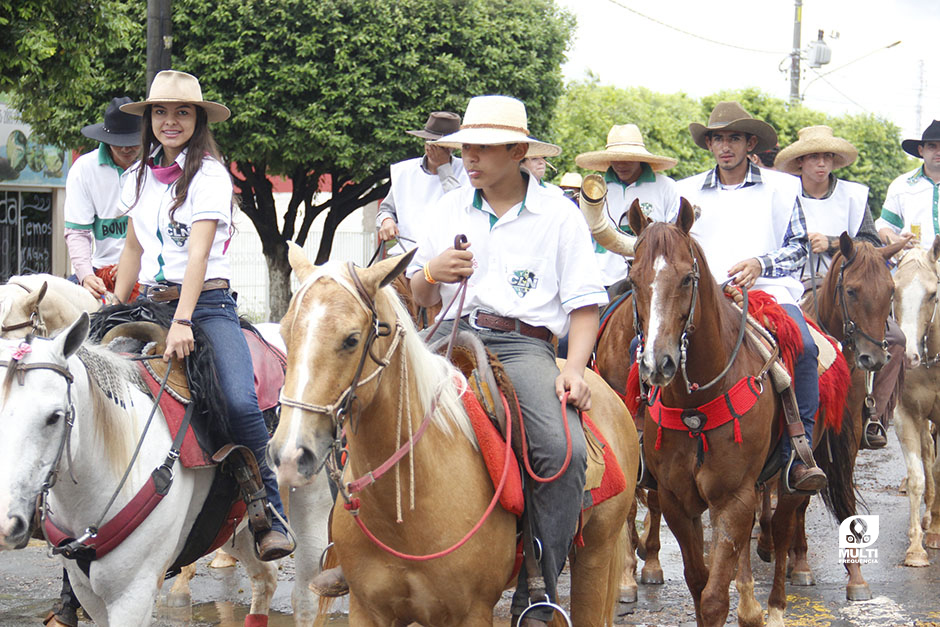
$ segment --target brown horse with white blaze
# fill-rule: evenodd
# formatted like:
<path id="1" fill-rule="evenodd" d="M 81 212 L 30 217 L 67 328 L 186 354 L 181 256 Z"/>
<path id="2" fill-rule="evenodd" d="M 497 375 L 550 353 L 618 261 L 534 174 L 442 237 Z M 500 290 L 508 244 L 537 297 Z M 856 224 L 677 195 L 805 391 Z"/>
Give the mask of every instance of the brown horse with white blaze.
<path id="1" fill-rule="evenodd" d="M 269 449 L 280 479 L 296 486 L 309 482 L 333 453 L 338 424 L 345 429 L 348 453 L 343 482 L 376 473 L 376 483 L 356 493 L 355 516 L 338 502 L 331 525 L 337 557 L 350 586 L 350 625 L 492 625 L 494 607 L 513 574 L 517 525 L 515 517 L 497 506 L 488 518 L 481 518 L 495 494 L 459 396 L 465 385 L 461 376 L 446 360 L 428 350 L 389 284 L 406 268 L 409 256 L 386 260 L 364 270 L 333 264 L 315 267 L 293 246 L 289 260 L 301 283 L 282 322 L 282 334 L 288 346 L 288 365 L 281 419 Z M 627 546 L 624 521 L 634 494 L 630 482 L 626 491 L 584 512 L 583 546 L 572 550 L 571 614 L 575 625 L 612 625 Z M 629 480 L 635 477 L 638 460 L 636 433 L 626 408 L 600 378 L 586 373 L 592 392 L 591 418 L 600 428 Z M 414 560 L 393 554 L 366 536 L 361 524 L 394 551 L 424 557 L 459 543 L 479 519 L 478 531 L 454 551 L 431 559 Z M 383 477 L 377 469 L 405 444 L 409 451 Z M 353 395 L 346 414 L 334 410 Z"/>

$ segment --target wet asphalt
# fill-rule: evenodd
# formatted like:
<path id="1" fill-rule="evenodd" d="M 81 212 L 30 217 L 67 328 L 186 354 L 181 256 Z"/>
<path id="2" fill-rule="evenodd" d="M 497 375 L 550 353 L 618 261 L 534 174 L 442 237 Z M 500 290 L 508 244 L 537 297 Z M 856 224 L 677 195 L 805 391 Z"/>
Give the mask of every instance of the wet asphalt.
<path id="1" fill-rule="evenodd" d="M 879 516 L 879 534 L 871 548 L 878 550 L 877 563 L 864 566 L 862 571 L 872 591 L 872 601 L 848 602 L 845 598 L 846 575 L 838 555 L 838 524 L 826 511 L 819 499 L 814 498 L 808 510 L 809 559 L 817 582 L 810 587 L 787 586 L 787 625 L 820 627 L 917 625 L 940 627 L 940 551 L 929 551 L 930 567 L 914 569 L 901 566 L 907 545 L 908 497 L 897 492 L 906 471 L 900 448 L 892 429 L 888 447 L 880 451 L 861 451 L 856 472 L 857 483 L 868 506 L 866 513 Z M 48 556 L 45 548 L 35 542 L 22 551 L 0 554 L 0 626 L 38 625 L 59 593 L 61 566 Z M 162 627 L 242 625 L 250 597 L 247 576 L 242 568 L 215 570 L 207 569 L 208 558 L 202 559 L 193 585 L 193 607 L 170 608 L 161 602 L 155 610 L 154 626 Z M 664 526 L 661 557 L 665 579 L 664 585 L 640 585 L 638 602 L 620 605 L 616 623 L 626 625 L 694 625 L 692 603 L 683 578 L 680 553 L 675 540 Z M 272 603 L 271 627 L 294 625 L 290 613 L 290 594 L 295 573 L 290 557 L 281 564 L 279 587 Z M 757 598 L 766 608 L 773 568 L 756 557 L 754 541 L 751 548 Z M 339 601 L 328 625 L 347 625 L 344 601 Z M 496 610 L 497 625 L 508 625 L 508 592 Z M 729 623 L 734 625 L 737 595 L 732 583 Z M 565 579 L 559 592 L 563 599 L 567 592 Z"/>

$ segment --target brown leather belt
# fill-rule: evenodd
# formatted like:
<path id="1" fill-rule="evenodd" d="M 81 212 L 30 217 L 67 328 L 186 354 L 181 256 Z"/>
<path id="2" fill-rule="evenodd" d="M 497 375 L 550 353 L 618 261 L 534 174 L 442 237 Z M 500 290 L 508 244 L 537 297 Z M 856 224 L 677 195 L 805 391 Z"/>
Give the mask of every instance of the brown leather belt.
<path id="1" fill-rule="evenodd" d="M 143 297 L 148 298 L 155 302 L 165 302 L 179 299 L 181 286 L 174 284 L 159 284 L 155 286 L 141 286 L 140 292 Z M 205 291 L 217 289 L 228 289 L 230 285 L 228 279 L 209 279 L 204 282 L 201 291 Z"/>
<path id="2" fill-rule="evenodd" d="M 517 332 L 523 335 L 548 342 L 551 342 L 553 336 L 549 328 L 533 326 L 514 318 L 501 316 L 483 311 L 475 310 L 465 317 L 472 327 L 507 332 Z"/>

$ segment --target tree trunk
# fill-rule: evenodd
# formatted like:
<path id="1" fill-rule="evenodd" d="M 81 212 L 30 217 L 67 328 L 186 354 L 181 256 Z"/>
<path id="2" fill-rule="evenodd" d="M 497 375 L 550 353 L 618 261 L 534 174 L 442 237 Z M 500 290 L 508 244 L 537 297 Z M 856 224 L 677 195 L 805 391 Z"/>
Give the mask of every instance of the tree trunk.
<path id="1" fill-rule="evenodd" d="M 271 256 L 266 254 L 264 259 L 267 263 L 269 275 L 269 320 L 278 321 L 286 314 L 291 296 L 291 285 L 290 281 L 291 269 L 286 255 L 279 255 Z"/>

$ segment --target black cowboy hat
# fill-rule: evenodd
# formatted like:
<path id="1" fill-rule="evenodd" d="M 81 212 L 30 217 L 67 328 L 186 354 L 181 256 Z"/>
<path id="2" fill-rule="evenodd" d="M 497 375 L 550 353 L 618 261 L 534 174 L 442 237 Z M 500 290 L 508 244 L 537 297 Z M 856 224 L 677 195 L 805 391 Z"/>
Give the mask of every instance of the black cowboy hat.
<path id="1" fill-rule="evenodd" d="M 916 158 L 922 158 L 918 151 L 918 147 L 929 141 L 940 142 L 940 121 L 934 119 L 924 132 L 921 139 L 905 139 L 901 144 L 903 150 Z"/>
<path id="2" fill-rule="evenodd" d="M 406 131 L 406 133 L 429 140 L 436 140 L 446 135 L 454 133 L 460 129 L 461 118 L 457 113 L 443 111 L 441 112 L 432 112 L 429 117 L 423 129 Z"/>
<path id="3" fill-rule="evenodd" d="M 141 142 L 141 118 L 121 111 L 119 106 L 133 102 L 129 97 L 112 98 L 104 114 L 104 122 L 86 126 L 82 128 L 81 133 L 88 138 L 110 145 L 123 147 L 130 146 L 138 146 Z"/>

